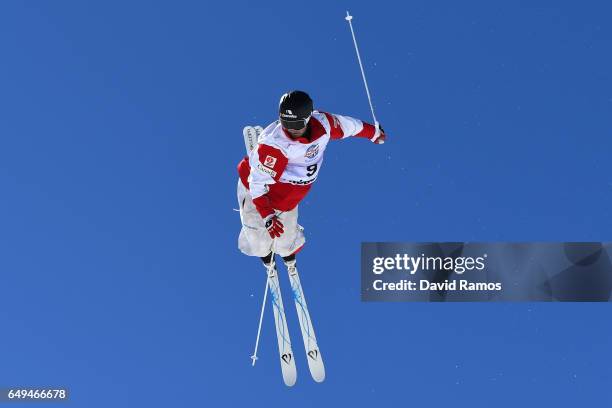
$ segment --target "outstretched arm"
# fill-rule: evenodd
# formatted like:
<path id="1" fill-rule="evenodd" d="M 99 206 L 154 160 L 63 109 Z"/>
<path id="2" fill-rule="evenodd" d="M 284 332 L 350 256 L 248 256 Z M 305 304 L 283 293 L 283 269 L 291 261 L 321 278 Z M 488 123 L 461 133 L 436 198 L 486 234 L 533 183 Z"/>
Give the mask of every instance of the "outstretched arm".
<path id="1" fill-rule="evenodd" d="M 352 117 L 323 112 L 326 117 L 330 125 L 332 139 L 341 139 L 349 137 L 355 137 L 366 138 L 377 144 L 381 144 L 384 143 L 386 136 L 383 129 L 381 127 L 377 128 L 375 126 Z"/>

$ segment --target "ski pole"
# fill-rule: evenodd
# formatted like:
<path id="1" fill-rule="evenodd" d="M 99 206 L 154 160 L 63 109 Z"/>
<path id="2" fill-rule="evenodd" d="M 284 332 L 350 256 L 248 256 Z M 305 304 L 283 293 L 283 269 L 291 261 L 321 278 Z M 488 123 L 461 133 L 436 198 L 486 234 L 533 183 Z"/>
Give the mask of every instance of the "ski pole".
<path id="1" fill-rule="evenodd" d="M 369 89 L 363 67 L 355 35 L 352 25 L 351 20 L 354 18 L 349 13 L 347 9 L 347 15 L 345 19 L 349 24 L 354 44 L 355 49 L 357 56 L 361 72 L 367 95 L 371 111 L 375 125 L 378 130 L 379 127 L 379 123 L 376 118 L 374 110 L 372 103 Z"/>
<path id="2" fill-rule="evenodd" d="M 258 357 L 257 358 L 257 353 L 261 330 L 264 313 L 266 302 L 269 285 L 269 277 L 271 272 L 271 268 L 273 268 L 275 264 L 274 263 L 274 251 L 272 251 L 272 255 L 270 263 L 267 270 L 266 282 L 263 300 L 260 316 L 257 334 L 255 347 L 253 355 L 251 356 L 252 362 L 252 366 L 254 366 Z"/>

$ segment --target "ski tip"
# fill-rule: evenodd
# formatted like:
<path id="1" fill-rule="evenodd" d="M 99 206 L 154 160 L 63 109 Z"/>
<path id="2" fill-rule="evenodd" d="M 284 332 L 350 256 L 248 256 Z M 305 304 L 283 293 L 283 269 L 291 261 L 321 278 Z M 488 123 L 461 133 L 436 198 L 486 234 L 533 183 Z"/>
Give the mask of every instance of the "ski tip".
<path id="1" fill-rule="evenodd" d="M 321 361 L 321 364 L 309 365 L 310 372 L 312 377 L 314 381 L 318 383 L 321 383 L 326 379 L 325 368 Z"/>
<path id="2" fill-rule="evenodd" d="M 281 368 L 284 384 L 289 387 L 293 386 L 296 382 L 297 376 L 297 372 L 295 362 L 293 357 L 293 353 L 290 351 L 282 355 L 281 356 Z"/>
<path id="3" fill-rule="evenodd" d="M 293 375 L 291 376 L 283 377 L 284 382 L 287 387 L 291 387 L 295 385 L 297 379 L 297 375 Z"/>

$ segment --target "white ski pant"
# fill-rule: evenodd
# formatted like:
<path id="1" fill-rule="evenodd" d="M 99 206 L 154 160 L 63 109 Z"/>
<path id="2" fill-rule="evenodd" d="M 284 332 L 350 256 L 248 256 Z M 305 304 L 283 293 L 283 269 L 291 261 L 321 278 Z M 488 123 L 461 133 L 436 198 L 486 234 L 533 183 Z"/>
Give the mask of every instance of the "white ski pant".
<path id="1" fill-rule="evenodd" d="M 241 252 L 250 256 L 265 257 L 273 251 L 280 256 L 285 257 L 294 253 L 302 247 L 305 243 L 305 237 L 303 231 L 303 227 L 298 224 L 298 210 L 297 206 L 290 211 L 282 212 L 276 210 L 276 214 L 284 226 L 284 233 L 273 241 L 265 227 L 264 223 L 251 198 L 249 192 L 239 178 L 237 189 L 237 195 L 240 211 L 240 215 L 242 226 L 238 240 L 238 246 Z"/>

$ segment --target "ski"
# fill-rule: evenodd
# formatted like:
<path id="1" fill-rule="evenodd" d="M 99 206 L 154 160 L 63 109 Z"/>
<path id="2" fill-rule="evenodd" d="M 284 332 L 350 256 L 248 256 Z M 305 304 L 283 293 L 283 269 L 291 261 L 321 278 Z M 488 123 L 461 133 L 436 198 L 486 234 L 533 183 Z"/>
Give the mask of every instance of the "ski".
<path id="1" fill-rule="evenodd" d="M 296 261 L 294 260 L 286 263 L 298 317 L 303 338 L 307 359 L 308 365 L 312 378 L 317 382 L 322 382 L 325 378 L 325 370 L 321 354 L 317 342 L 314 330 L 307 306 L 296 265 Z"/>
<path id="2" fill-rule="evenodd" d="M 292 386 L 296 383 L 297 372 L 285 315 L 277 271 L 274 259 L 271 266 L 268 269 L 268 282 L 274 314 L 282 374 L 284 382 L 287 386 Z"/>
<path id="3" fill-rule="evenodd" d="M 263 129 L 261 126 L 245 126 L 243 129 L 243 133 L 245 145 L 246 150 L 248 155 L 258 144 L 258 139 Z"/>
<path id="4" fill-rule="evenodd" d="M 273 310 L 279 351 L 281 369 L 284 383 L 288 386 L 293 386 L 297 378 L 297 372 L 285 315 L 278 276 L 274 259 L 273 258 L 271 264 L 267 268 L 267 288 L 269 288 Z M 258 139 L 263 130 L 262 126 L 245 126 L 243 129 L 243 134 L 247 155 L 258 145 Z M 251 357 L 254 365 L 256 358 L 257 345 L 256 344 L 255 354 Z M 259 341 L 259 332 L 257 339 Z"/>

